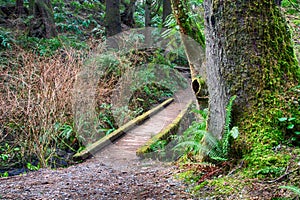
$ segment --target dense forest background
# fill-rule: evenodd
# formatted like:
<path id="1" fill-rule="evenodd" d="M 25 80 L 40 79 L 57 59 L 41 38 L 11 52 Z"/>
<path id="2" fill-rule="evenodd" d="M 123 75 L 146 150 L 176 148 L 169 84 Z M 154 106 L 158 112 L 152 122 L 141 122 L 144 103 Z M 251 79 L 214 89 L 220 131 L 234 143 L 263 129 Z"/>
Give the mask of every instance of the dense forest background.
<path id="1" fill-rule="evenodd" d="M 137 1 L 125 1 L 119 2 L 117 11 L 116 3 L 112 1 L 107 5 L 102 1 L 1 1 L 1 20 L 1 101 L 1 171 L 4 175 L 21 173 L 25 171 L 48 166 L 53 167 L 66 166 L 73 163 L 71 155 L 85 148 L 84 138 L 80 138 L 74 119 L 74 87 L 76 76 L 89 61 L 90 55 L 96 52 L 101 52 L 101 45 L 110 36 L 122 31 L 127 31 L 131 28 L 142 28 L 148 25 L 156 28 L 171 27 L 171 32 L 166 32 L 167 37 L 179 38 L 175 20 L 170 16 L 166 23 L 167 17 L 171 12 L 170 4 L 166 9 L 165 4 L 159 1 L 151 3 L 151 16 L 149 10 L 145 9 L 145 3 Z M 105 66 L 97 90 L 97 138 L 109 134 L 122 124 L 148 110 L 153 105 L 163 101 L 174 93 L 175 87 L 170 89 L 172 85 L 179 83 L 180 76 L 167 80 L 158 80 L 158 84 L 144 83 L 144 88 L 136 90 L 129 104 L 113 112 L 111 95 L 124 70 L 124 63 L 128 63 L 125 67 L 137 66 L 146 63 L 160 64 L 163 69 L 161 73 L 168 73 L 176 64 L 188 69 L 187 60 L 182 46 L 172 52 L 168 52 L 167 60 L 165 52 L 154 48 L 135 53 L 111 55 L 100 56 L 101 65 Z M 155 69 L 148 69 L 139 75 L 144 79 L 151 79 Z M 131 39 L 135 42 L 144 37 L 142 33 L 135 33 Z M 116 26 L 110 20 L 115 21 L 119 19 Z M 117 122 L 114 116 L 118 116 Z"/>
<path id="2" fill-rule="evenodd" d="M 73 154 L 85 148 L 85 139 L 78 134 L 78 128 L 74 122 L 74 85 L 76 77 L 92 54 L 101 52 L 102 45 L 109 37 L 128 30 L 152 27 L 161 31 L 163 37 L 171 41 L 183 39 L 183 45 L 167 52 L 163 49 L 155 48 L 138 50 L 130 52 L 104 55 L 99 60 L 104 69 L 97 87 L 96 107 L 97 117 L 97 135 L 92 140 L 108 135 L 124 123 L 148 110 L 154 105 L 175 94 L 177 83 L 185 84 L 180 75 L 175 75 L 170 79 L 163 80 L 154 84 L 145 82 L 142 88 L 137 87 L 127 106 L 114 111 L 111 96 L 126 67 L 141 66 L 146 62 L 161 66 L 161 73 L 170 74 L 175 68 L 189 72 L 193 88 L 200 104 L 202 97 L 207 96 L 207 90 L 201 92 L 199 88 L 206 89 L 205 81 L 197 66 L 193 65 L 189 56 L 188 46 L 180 33 L 187 35 L 199 44 L 200 49 L 205 48 L 205 37 L 204 2 L 200 0 L 171 1 L 167 0 L 124 0 L 118 1 L 84 0 L 80 1 L 58 0 L 15 0 L 0 0 L 0 155 L 0 176 L 14 175 L 45 167 L 64 167 L 77 163 L 72 160 Z M 234 115 L 237 107 L 234 107 L 235 97 L 225 100 L 227 113 L 225 121 L 228 135 L 219 143 L 213 135 L 208 134 L 206 124 L 202 122 L 196 122 L 182 135 L 175 138 L 177 145 L 174 151 L 180 149 L 186 153 L 181 158 L 185 171 L 179 176 L 190 183 L 195 184 L 195 190 L 212 192 L 206 188 L 212 185 L 217 188 L 222 188 L 224 194 L 232 192 L 229 188 L 238 187 L 238 180 L 247 179 L 249 184 L 252 179 L 262 179 L 272 185 L 267 189 L 287 185 L 299 195 L 300 132 L 299 95 L 299 80 L 295 80 L 289 89 L 280 95 L 270 93 L 273 99 L 283 100 L 286 104 L 282 104 L 263 95 L 263 107 L 283 107 L 253 116 L 255 128 L 242 123 L 237 124 L 242 131 L 238 132 L 234 127 L 229 126 L 232 111 L 233 122 L 238 121 Z M 300 4 L 298 0 L 274 1 L 286 21 L 292 37 L 293 54 L 300 60 Z M 202 143 L 205 135 L 215 146 L 210 147 L 204 159 L 213 165 L 199 165 L 200 158 L 199 153 L 203 147 Z M 130 39 L 147 42 L 147 38 L 156 32 L 150 32 L 150 35 L 137 33 Z M 160 141 L 153 147 L 153 151 L 161 152 L 165 150 L 166 141 Z M 256 141 L 255 136 L 262 139 L 257 142 L 267 144 L 255 146 L 255 150 L 249 153 L 249 143 Z M 238 177 L 222 177 L 219 172 L 220 167 L 231 175 L 240 170 Z M 138 75 L 145 79 L 149 79 L 156 69 L 150 69 Z M 258 134 L 250 137 L 243 134 L 247 128 L 249 132 L 256 132 L 258 127 L 266 135 Z M 204 118 L 211 118 L 205 109 L 196 112 Z M 217 181 L 211 178 L 220 176 L 221 180 Z M 269 126 L 279 127 L 270 131 Z M 264 117 L 271 125 L 265 125 Z M 237 96 L 237 104 L 242 100 Z M 273 136 L 267 135 L 274 131 Z M 113 116 L 118 116 L 118 122 Z M 238 138 L 234 143 L 234 138 Z"/>

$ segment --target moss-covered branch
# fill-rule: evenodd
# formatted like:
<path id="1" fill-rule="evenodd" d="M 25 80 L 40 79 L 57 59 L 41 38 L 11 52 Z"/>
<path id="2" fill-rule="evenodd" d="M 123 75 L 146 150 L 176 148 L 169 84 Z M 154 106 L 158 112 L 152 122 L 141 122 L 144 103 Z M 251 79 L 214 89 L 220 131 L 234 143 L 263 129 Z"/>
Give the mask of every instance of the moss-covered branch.
<path id="1" fill-rule="evenodd" d="M 205 64 L 205 40 L 203 32 L 200 25 L 201 24 L 200 17 L 191 17 L 190 2 L 187 0 L 171 0 L 173 12 L 180 29 L 181 36 L 189 63 L 191 72 L 192 80 L 192 87 L 198 99 L 203 99 L 203 97 L 208 95 L 207 93 L 205 81 L 206 77 Z"/>

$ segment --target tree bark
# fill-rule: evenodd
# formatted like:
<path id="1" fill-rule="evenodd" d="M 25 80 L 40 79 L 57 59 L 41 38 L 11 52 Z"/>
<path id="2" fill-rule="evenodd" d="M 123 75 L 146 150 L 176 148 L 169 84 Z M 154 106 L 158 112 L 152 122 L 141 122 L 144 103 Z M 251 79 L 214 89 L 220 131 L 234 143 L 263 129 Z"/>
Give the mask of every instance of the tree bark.
<path id="1" fill-rule="evenodd" d="M 282 6 L 281 5 L 282 0 L 275 0 L 275 2 L 278 6 Z"/>
<path id="2" fill-rule="evenodd" d="M 150 0 L 145 0 L 145 27 L 151 27 L 151 5 L 152 1 Z"/>
<path id="3" fill-rule="evenodd" d="M 218 0 L 205 0 L 205 21 L 207 81 L 209 93 L 209 102 L 208 131 L 212 133 L 218 138 L 222 137 L 225 123 L 226 107 L 231 96 L 237 95 L 233 109 L 233 123 L 245 128 L 250 125 L 245 124 L 251 120 L 251 116 L 255 116 L 258 111 L 266 110 L 266 118 L 272 119 L 274 116 L 267 116 L 268 109 L 282 109 L 282 104 L 268 103 L 277 101 L 279 94 L 286 91 L 297 83 L 299 79 L 299 72 L 289 32 L 286 23 L 274 1 L 275 0 L 260 0 L 242 1 L 230 0 L 226 1 Z M 254 127 L 253 125 L 250 132 L 260 132 L 260 126 Z M 278 141 L 279 139 L 274 136 L 270 136 L 270 141 Z"/>
<path id="4" fill-rule="evenodd" d="M 189 2 L 188 0 L 171 0 L 174 15 L 178 24 L 180 28 L 181 37 L 185 50 L 188 60 L 190 68 L 192 80 L 192 87 L 198 100 L 200 108 L 206 107 L 207 97 L 208 95 L 206 83 L 205 55 L 205 39 L 201 29 L 196 24 L 201 22 L 199 22 L 189 16 L 190 11 Z"/>
<path id="5" fill-rule="evenodd" d="M 123 3 L 125 6 L 125 10 L 121 15 L 121 21 L 126 25 L 132 28 L 135 26 L 134 14 L 135 10 L 135 6 L 136 0 L 130 0 L 130 3 L 129 4 Z"/>
<path id="6" fill-rule="evenodd" d="M 25 14 L 24 4 L 24 0 L 16 0 L 16 10 L 17 14 L 19 17 L 23 15 L 24 14 Z"/>
<path id="7" fill-rule="evenodd" d="M 107 36 L 112 36 L 121 32 L 121 26 L 120 7 L 120 0 L 106 0 L 106 28 Z"/>
<path id="8" fill-rule="evenodd" d="M 171 1 L 171 0 L 163 0 L 163 13 L 162 20 L 164 24 L 168 15 L 169 16 L 172 12 Z"/>
<path id="9" fill-rule="evenodd" d="M 53 11 L 52 6 L 50 0 L 31 0 L 30 3 L 30 12 L 34 17 L 31 22 L 29 35 L 34 37 L 45 38 L 51 38 L 57 36 L 56 26 L 55 25 Z"/>

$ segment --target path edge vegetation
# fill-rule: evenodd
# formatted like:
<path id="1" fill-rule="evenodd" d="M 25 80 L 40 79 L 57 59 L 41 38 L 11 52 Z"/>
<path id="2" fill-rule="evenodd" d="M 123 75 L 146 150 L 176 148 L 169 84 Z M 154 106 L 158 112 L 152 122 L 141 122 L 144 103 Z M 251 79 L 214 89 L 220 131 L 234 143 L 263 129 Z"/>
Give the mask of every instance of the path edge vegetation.
<path id="1" fill-rule="evenodd" d="M 248 77 L 240 79 L 237 72 L 236 76 L 231 72 L 222 71 L 226 78 L 225 87 L 229 97 L 238 94 L 236 102 L 233 108 L 233 123 L 240 128 L 242 137 L 236 142 L 237 146 L 243 146 L 243 153 L 255 152 L 262 144 L 266 150 L 278 145 L 284 138 L 282 128 L 278 123 L 278 118 L 285 116 L 299 118 L 297 103 L 291 101 L 297 99 L 299 92 L 297 88 L 300 80 L 300 71 L 298 62 L 293 49 L 290 31 L 281 31 L 288 30 L 287 24 L 277 6 L 273 3 L 268 2 L 260 3 L 253 2 L 249 10 L 249 16 L 253 10 L 258 13 L 268 13 L 259 20 L 255 18 L 248 25 L 255 24 L 268 30 L 269 32 L 259 34 L 266 34 L 265 38 L 260 39 L 262 47 L 266 48 L 263 53 L 265 57 L 260 55 L 252 57 L 250 61 L 248 57 L 252 52 L 246 50 L 241 58 L 240 66 L 238 70 L 242 71 L 244 67 L 254 66 L 253 63 L 257 66 L 262 66 L 262 70 L 255 68 L 250 72 L 255 83 L 262 87 L 254 89 L 247 79 Z M 219 2 L 213 1 L 213 9 L 216 14 L 220 14 L 217 9 L 221 7 L 226 10 L 222 10 L 224 16 L 230 16 L 231 9 L 234 3 L 224 6 Z M 236 24 L 229 20 L 225 26 L 229 29 L 235 29 Z M 264 162 L 253 163 L 258 166 L 264 166 Z M 229 48 L 234 44 L 230 43 L 224 48 Z M 244 98 L 239 92 L 244 89 Z M 250 86 L 246 88 L 242 89 L 245 83 Z M 268 18 L 271 18 L 273 23 L 269 24 Z M 239 41 L 245 40 L 245 37 L 240 37 Z M 274 35 L 272 31 L 280 32 Z M 243 10 L 237 10 L 241 14 Z"/>
<path id="2" fill-rule="evenodd" d="M 279 118 L 294 119 L 294 131 L 299 130 L 299 121 L 300 117 L 299 106 L 299 91 L 300 69 L 293 47 L 290 31 L 279 7 L 270 1 L 264 1 L 238 2 L 234 1 L 222 2 L 213 0 L 211 1 L 204 1 L 207 8 L 211 9 L 205 13 L 206 41 L 206 48 L 212 48 L 219 45 L 220 51 L 214 49 L 215 55 L 225 55 L 225 59 L 215 62 L 222 67 L 214 71 L 221 74 L 221 83 L 214 84 L 208 83 L 209 96 L 217 98 L 218 102 L 210 99 L 210 113 L 207 130 L 214 133 L 219 138 L 224 133 L 225 119 L 225 108 L 229 100 L 233 95 L 237 95 L 237 99 L 233 106 L 233 126 L 239 127 L 240 136 L 234 142 L 231 147 L 231 160 L 241 160 L 244 166 L 239 170 L 239 175 L 248 178 L 257 178 L 264 179 L 280 175 L 275 173 L 279 169 L 297 168 L 297 164 L 294 159 L 300 157 L 288 151 L 292 135 L 291 130 L 287 130 L 287 126 L 279 122 Z M 181 17 L 175 15 L 182 32 L 188 33 L 192 29 L 188 22 L 182 26 Z M 219 104 L 220 96 L 223 107 L 215 110 L 218 114 L 224 108 L 223 116 L 212 114 L 211 103 Z M 214 96 L 212 92 L 218 85 L 222 86 L 223 94 Z M 222 190 L 222 185 L 215 180 L 210 185 L 215 187 L 215 191 Z M 220 39 L 214 42 L 215 35 L 221 35 L 225 34 L 225 42 Z M 238 60 L 235 64 L 231 66 L 224 62 L 229 59 Z M 244 20 L 250 22 L 240 26 L 240 21 L 246 16 L 253 16 Z M 207 65 L 214 63 L 216 58 L 207 58 Z M 255 40 L 258 53 L 253 52 L 253 40 Z M 221 125 L 218 130 L 213 128 L 213 124 L 218 124 L 218 120 Z M 252 38 L 251 32 L 257 32 L 258 38 Z M 215 65 L 211 65 L 207 70 L 212 72 Z M 183 9 L 184 7 L 173 6 L 173 9 Z M 235 16 L 231 16 L 232 10 L 236 11 Z M 227 181 L 226 177 L 219 182 Z M 235 37 L 228 38 L 233 33 Z M 247 75 L 243 76 L 243 70 Z M 228 52 L 228 56 L 224 52 Z"/>
<path id="3" fill-rule="evenodd" d="M 157 106 L 137 117 L 123 125 L 116 130 L 114 131 L 110 134 L 105 136 L 99 140 L 92 144 L 86 147 L 86 149 L 80 152 L 76 153 L 73 157 L 74 160 L 84 160 L 88 158 L 92 155 L 96 153 L 107 146 L 107 145 L 111 144 L 116 140 L 124 135 L 128 131 L 135 127 L 136 125 L 140 124 L 147 119 L 172 103 L 174 100 L 173 98 L 169 98 Z"/>

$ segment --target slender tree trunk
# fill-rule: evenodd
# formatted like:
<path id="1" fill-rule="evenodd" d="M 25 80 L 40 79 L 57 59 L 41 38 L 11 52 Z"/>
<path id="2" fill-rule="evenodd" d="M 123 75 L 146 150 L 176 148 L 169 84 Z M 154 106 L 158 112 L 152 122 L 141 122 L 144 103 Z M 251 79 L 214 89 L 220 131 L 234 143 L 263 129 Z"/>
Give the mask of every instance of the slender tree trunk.
<path id="1" fill-rule="evenodd" d="M 133 27 L 135 26 L 134 15 L 135 10 L 135 6 L 136 0 L 130 0 L 130 3 L 129 4 L 125 4 L 125 10 L 121 15 L 121 21 L 126 25 L 132 28 Z"/>
<path id="2" fill-rule="evenodd" d="M 162 18 L 163 24 L 166 20 L 167 16 L 168 16 L 172 13 L 171 0 L 163 0 L 163 14 Z"/>
<path id="3" fill-rule="evenodd" d="M 121 26 L 120 7 L 120 0 L 106 0 L 106 28 L 107 36 L 112 36 L 121 32 Z"/>
<path id="4" fill-rule="evenodd" d="M 197 25 L 198 21 L 194 21 L 189 15 L 190 11 L 189 4 L 189 0 L 171 0 L 174 15 L 179 26 L 182 40 L 189 63 L 192 79 L 192 87 L 198 100 L 200 108 L 207 107 L 207 99 L 208 93 L 206 83 L 205 52 L 205 42 L 204 35 L 201 29 Z"/>
<path id="5" fill-rule="evenodd" d="M 24 4 L 24 0 L 16 0 L 16 11 L 18 16 L 23 16 L 21 15 L 25 14 Z"/>
<path id="6" fill-rule="evenodd" d="M 56 26 L 55 25 L 53 11 L 52 6 L 50 0 L 31 0 L 30 3 L 30 12 L 34 17 L 31 22 L 29 35 L 34 37 L 47 38 L 51 38 L 57 36 Z"/>
<path id="7" fill-rule="evenodd" d="M 216 0 L 205 0 L 205 20 L 207 81 L 209 93 L 209 106 L 208 131 L 214 134 L 216 137 L 221 138 L 223 134 L 226 112 L 225 108 L 231 96 L 237 95 L 233 111 L 233 122 L 243 128 L 252 127 L 246 131 L 259 133 L 261 128 L 255 120 L 256 113 L 265 111 L 265 116 L 259 120 L 269 119 L 273 119 L 274 116 L 270 116 L 269 109 L 282 109 L 283 104 L 274 102 L 282 102 L 278 98 L 282 92 L 286 91 L 297 83 L 299 79 L 299 71 L 295 57 L 288 28 L 285 21 L 273 0 L 260 0 L 242 1 L 230 0 L 226 1 Z M 277 141 L 281 138 L 275 134 L 275 125 L 266 123 L 264 129 L 271 128 L 274 132 L 265 143 Z M 251 138 L 247 134 L 246 138 Z"/>
<path id="8" fill-rule="evenodd" d="M 145 0 L 145 27 L 150 27 L 151 25 L 151 5 L 152 1 L 150 0 Z"/>
<path id="9" fill-rule="evenodd" d="M 151 31 L 152 29 L 148 27 L 151 27 L 151 8 L 152 0 L 145 0 L 145 33 L 144 31 L 145 42 L 146 46 L 151 46 L 151 37 L 152 31 Z"/>

